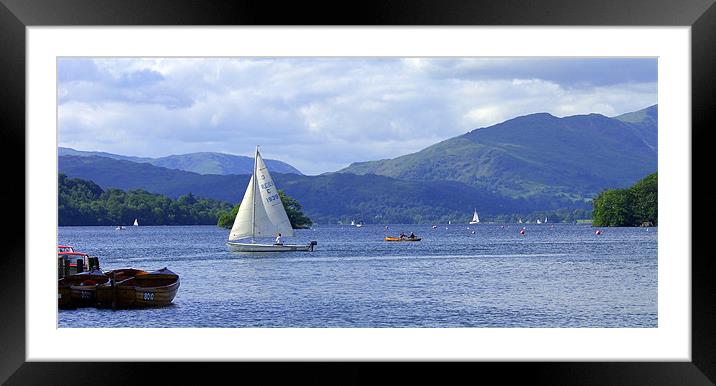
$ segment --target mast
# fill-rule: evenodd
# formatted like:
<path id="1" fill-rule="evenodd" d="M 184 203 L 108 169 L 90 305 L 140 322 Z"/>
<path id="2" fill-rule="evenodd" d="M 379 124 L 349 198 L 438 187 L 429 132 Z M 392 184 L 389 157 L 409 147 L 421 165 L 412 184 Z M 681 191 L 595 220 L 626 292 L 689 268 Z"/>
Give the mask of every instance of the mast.
<path id="1" fill-rule="evenodd" d="M 252 243 L 254 243 L 255 233 L 255 211 L 256 203 L 255 205 L 256 191 L 257 166 L 258 150 L 259 146 L 257 144 L 255 156 L 254 165 L 252 176 L 252 233 Z"/>

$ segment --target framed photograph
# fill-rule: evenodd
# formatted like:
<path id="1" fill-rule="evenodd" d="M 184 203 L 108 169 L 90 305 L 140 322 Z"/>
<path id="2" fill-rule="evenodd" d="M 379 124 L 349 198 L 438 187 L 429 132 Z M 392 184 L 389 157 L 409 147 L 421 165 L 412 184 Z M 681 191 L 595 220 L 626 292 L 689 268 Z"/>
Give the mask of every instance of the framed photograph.
<path id="1" fill-rule="evenodd" d="M 289 13 L 270 17 L 269 7 L 235 3 L 204 7 L 188 2 L 136 6 L 103 2 L 2 1 L 0 21 L 3 43 L 3 121 L 11 141 L 5 164 L 24 158 L 25 168 L 10 167 L 16 201 L 25 201 L 23 214 L 12 204 L 6 218 L 24 218 L 23 237 L 17 237 L 2 275 L 6 312 L 3 318 L 0 378 L 14 384 L 90 382 L 99 371 L 116 380 L 134 371 L 160 382 L 149 362 L 166 370 L 167 362 L 232 362 L 248 372 L 276 372 L 276 382 L 296 380 L 328 361 L 352 383 L 370 382 L 376 361 L 400 370 L 406 361 L 424 367 L 413 376 L 451 382 L 474 370 L 538 384 L 711 384 L 715 381 L 712 264 L 694 243 L 709 237 L 693 216 L 695 185 L 709 161 L 695 147 L 706 145 L 714 115 L 716 8 L 711 1 L 672 5 L 636 1 L 625 4 L 549 1 L 527 6 L 518 2 L 372 5 L 335 18 L 292 6 Z M 63 177 L 105 194 L 112 187 L 138 188 L 125 180 L 158 166 L 184 174 L 152 175 L 146 182 L 196 178 L 188 194 L 165 191 L 166 214 L 160 207 L 113 216 L 111 207 L 68 219 Z M 620 180 L 639 181 L 625 166 L 638 164 L 639 176 L 658 170 L 660 219 L 632 216 L 639 223 L 610 224 L 616 217 L 600 206 L 600 220 L 580 206 L 560 211 L 559 203 L 540 204 L 542 191 L 578 202 Z M 84 239 L 104 260 L 75 261 L 75 274 L 98 264 L 105 269 L 110 299 L 103 309 L 57 310 L 56 267 L 41 258 L 59 245 Z M 302 189 L 328 202 L 336 192 L 316 190 L 317 181 L 334 187 L 343 176 L 409 215 L 386 206 L 354 212 L 321 210 Z M 224 255 L 256 248 L 306 250 L 300 258 L 280 259 L 294 269 L 277 266 L 274 259 L 204 259 L 205 254 L 175 250 L 180 238 Z M 206 161 L 168 160 L 172 155 L 232 152 L 237 170 L 206 169 Z M 131 306 L 176 304 L 139 313 L 121 309 L 121 265 L 141 269 L 133 274 Z M 226 231 L 217 227 L 175 228 L 203 215 L 191 206 L 230 217 Z M 479 146 L 464 151 L 485 155 L 474 164 L 435 166 L 456 158 L 467 136 L 479 137 Z M 455 171 L 487 165 L 504 171 L 484 186 Z M 510 171 L 553 162 L 534 174 L 561 173 L 562 188 Z M 507 132 L 515 120 L 538 133 L 508 144 L 493 128 Z M 460 244 L 479 236 L 489 239 L 475 261 L 462 253 Z M 412 206 L 388 198 L 398 183 L 411 200 L 440 201 Z M 448 378 L 430 372 L 432 362 L 462 362 Z M 540 128 L 546 126 L 580 131 L 550 142 Z M 491 211 L 468 205 L 465 196 L 511 210 Z M 154 233 L 129 242 L 123 236 L 146 226 Z M 231 196 L 204 198 L 216 186 L 230 186 Z M 420 151 L 441 144 L 447 156 L 430 158 Z M 314 218 L 296 227 L 301 202 Z M 311 287 L 331 288 L 335 296 L 311 297 Z M 140 282 L 151 275 L 172 294 Z M 542 141 L 545 153 L 525 151 L 526 144 Z M 162 200 L 145 191 L 135 192 L 135 200 Z M 85 174 L 89 162 L 113 162 Z M 428 163 L 434 179 L 414 173 Z M 234 282 L 230 289 L 217 287 L 217 277 Z M 199 370 L 194 364 L 179 368 L 177 375 Z M 94 283 L 93 301 L 99 304 L 101 284 Z M 98 227 L 57 227 L 86 224 L 89 215 Z M 129 260 L 119 251 L 142 249 Z M 591 149 L 611 149 L 608 155 L 588 154 Z M 359 244 L 382 253 L 358 253 Z M 257 276 L 269 287 L 257 288 L 251 278 Z M 253 237 L 270 236 L 266 244 L 256 244 Z M 173 269 L 182 280 L 168 284 Z M 237 369 L 204 363 L 223 372 Z M 589 164 L 590 176 L 575 166 Z M 161 250 L 163 238 L 176 244 Z M 609 145 L 593 145 L 608 137 Z"/>

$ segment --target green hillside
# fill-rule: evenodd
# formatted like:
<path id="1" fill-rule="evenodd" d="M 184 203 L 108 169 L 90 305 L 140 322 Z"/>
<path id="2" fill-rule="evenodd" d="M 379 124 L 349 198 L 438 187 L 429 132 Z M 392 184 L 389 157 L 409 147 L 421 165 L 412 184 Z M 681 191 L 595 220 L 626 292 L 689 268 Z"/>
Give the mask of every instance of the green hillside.
<path id="1" fill-rule="evenodd" d="M 150 193 L 140 189 L 125 191 L 117 189 L 103 189 L 93 182 L 75 178 L 68 178 L 65 174 L 60 174 L 58 180 L 58 222 L 60 226 L 83 225 L 131 225 L 136 218 L 143 225 L 189 225 L 216 224 L 217 220 L 222 213 L 231 209 L 231 205 L 215 200 L 196 197 L 190 193 L 180 196 L 176 201 L 162 195 Z"/>
<path id="2" fill-rule="evenodd" d="M 357 174 L 375 174 L 401 179 L 427 181 L 449 180 L 487 189 L 511 197 L 550 197 L 579 200 L 588 200 L 607 187 L 624 187 L 633 183 L 644 175 L 655 170 L 657 165 L 656 136 L 656 105 L 620 119 L 594 114 L 558 118 L 546 113 L 527 115 L 443 141 L 418 152 L 387 160 L 355 163 L 339 172 Z"/>
<path id="3" fill-rule="evenodd" d="M 58 156 L 69 156 L 92 157 L 96 156 L 120 160 L 149 163 L 157 166 L 203 174 L 250 174 L 254 166 L 254 161 L 252 157 L 210 152 L 202 152 L 168 156 L 156 158 L 126 156 L 104 152 L 82 151 L 64 147 L 59 147 Z M 271 170 L 282 173 L 291 173 L 302 174 L 299 170 L 284 162 L 270 159 L 263 160 Z"/>
<path id="4" fill-rule="evenodd" d="M 300 202 L 306 215 L 315 222 L 322 223 L 351 219 L 368 223 L 399 223 L 468 221 L 474 208 L 478 208 L 483 221 L 488 221 L 492 218 L 527 218 L 527 214 L 538 211 L 555 211 L 560 208 L 589 209 L 589 204 L 556 199 L 513 199 L 455 181 L 405 181 L 383 176 L 331 173 L 317 176 L 271 173 L 278 187 Z M 69 176 L 93 181 L 104 189 L 113 188 L 126 190 L 141 189 L 175 198 L 190 192 L 197 196 L 209 198 L 236 204 L 241 201 L 249 180 L 249 175 L 205 175 L 158 167 L 144 163 L 137 163 L 100 157 L 61 156 L 59 160 L 59 170 Z M 559 217 L 571 216 L 570 212 L 561 211 Z"/>

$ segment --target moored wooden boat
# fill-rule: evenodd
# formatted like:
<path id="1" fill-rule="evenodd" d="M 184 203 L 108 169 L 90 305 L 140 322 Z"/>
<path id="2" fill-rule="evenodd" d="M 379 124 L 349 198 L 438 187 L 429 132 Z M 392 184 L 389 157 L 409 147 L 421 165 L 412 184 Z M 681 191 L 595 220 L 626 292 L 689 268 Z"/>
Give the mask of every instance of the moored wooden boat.
<path id="1" fill-rule="evenodd" d="M 58 308 L 74 308 L 71 297 L 71 292 L 70 285 L 69 281 L 65 280 L 65 278 L 58 279 Z"/>
<path id="2" fill-rule="evenodd" d="M 70 289 L 70 295 L 72 306 L 78 307 L 85 306 L 91 306 L 95 305 L 96 299 L 96 290 L 98 285 L 108 282 L 110 278 L 104 274 L 101 270 L 93 270 L 88 272 L 84 272 L 68 276 L 62 279 Z M 62 292 L 58 292 L 58 296 L 62 296 Z"/>
<path id="3" fill-rule="evenodd" d="M 175 296 L 180 285 L 179 275 L 165 268 L 156 271 L 146 272 L 114 283 L 115 289 L 109 288 L 114 294 L 114 307 L 121 308 L 156 307 L 165 306 L 171 304 Z M 103 295 L 103 304 L 107 303 L 104 292 L 107 286 L 102 286 Z"/>
<path id="4" fill-rule="evenodd" d="M 97 286 L 96 295 L 97 305 L 100 307 L 111 307 L 116 306 L 116 299 L 118 295 L 117 291 L 115 289 L 114 283 L 118 283 L 137 276 L 140 275 L 148 274 L 149 272 L 140 269 L 130 268 L 124 268 L 120 269 L 116 269 L 104 273 L 111 279 L 107 282 Z"/>

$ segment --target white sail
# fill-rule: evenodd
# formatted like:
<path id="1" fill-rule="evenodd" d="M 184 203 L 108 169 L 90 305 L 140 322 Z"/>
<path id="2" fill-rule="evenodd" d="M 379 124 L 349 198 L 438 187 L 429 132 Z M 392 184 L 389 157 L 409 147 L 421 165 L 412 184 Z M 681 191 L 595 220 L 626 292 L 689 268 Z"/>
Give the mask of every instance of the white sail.
<path id="1" fill-rule="evenodd" d="M 257 150 L 257 176 L 258 186 L 263 205 L 271 223 L 274 228 L 273 235 L 280 233 L 284 236 L 290 237 L 294 236 L 294 231 L 281 200 L 277 189 L 261 156 Z"/>
<path id="2" fill-rule="evenodd" d="M 138 221 L 138 219 L 135 219 L 133 225 L 135 226 L 139 226 Z"/>
<path id="3" fill-rule="evenodd" d="M 229 240 L 235 240 L 245 238 L 274 237 L 279 233 L 287 237 L 293 236 L 294 232 L 272 179 L 257 149 L 255 172 L 251 177 L 229 236 Z M 258 184 L 254 185 L 257 180 Z"/>
<path id="4" fill-rule="evenodd" d="M 472 220 L 471 219 L 470 224 L 472 224 L 479 223 L 479 219 L 478 214 L 475 209 L 474 214 Z"/>

